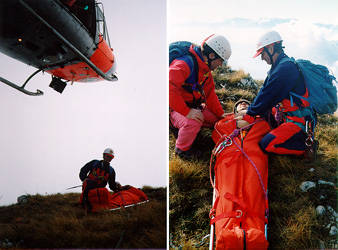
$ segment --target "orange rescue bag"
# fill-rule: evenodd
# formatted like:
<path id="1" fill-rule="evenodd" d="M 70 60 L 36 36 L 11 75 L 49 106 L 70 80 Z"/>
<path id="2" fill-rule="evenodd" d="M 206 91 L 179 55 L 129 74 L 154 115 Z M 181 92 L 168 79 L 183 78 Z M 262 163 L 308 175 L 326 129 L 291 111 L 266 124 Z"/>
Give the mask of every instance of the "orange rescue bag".
<path id="1" fill-rule="evenodd" d="M 215 201 L 212 209 L 210 212 L 211 224 L 215 224 L 216 242 L 216 249 L 267 249 L 269 245 L 265 236 L 265 224 L 267 224 L 268 210 L 267 190 L 268 178 L 268 156 L 259 148 L 258 142 L 271 130 L 268 124 L 265 120 L 255 121 L 248 131 L 237 131 L 236 120 L 230 118 L 221 120 L 215 125 L 215 129 L 212 137 L 216 144 L 213 155 L 216 159 L 214 168 L 215 178 Z M 234 135 L 234 131 L 239 133 Z M 220 144 L 227 142 L 223 146 Z M 244 137 L 242 133 L 246 133 Z"/>
<path id="2" fill-rule="evenodd" d="M 112 209 L 110 208 L 124 207 L 128 205 L 135 204 L 145 201 L 147 201 L 147 197 L 144 192 L 143 192 L 139 189 L 132 187 L 130 187 L 130 188 L 126 190 L 120 191 L 111 195 L 109 204 L 108 208 Z"/>
<path id="3" fill-rule="evenodd" d="M 91 206 L 91 212 L 96 212 L 102 209 L 110 209 L 114 208 L 128 206 L 126 205 L 136 204 L 140 202 L 147 201 L 148 199 L 145 193 L 139 189 L 132 187 L 128 188 L 130 189 L 120 191 L 112 194 L 111 195 L 107 188 L 97 188 L 93 189 L 88 192 L 88 200 Z M 83 194 L 82 192 L 79 203 L 82 203 L 83 198 Z"/>

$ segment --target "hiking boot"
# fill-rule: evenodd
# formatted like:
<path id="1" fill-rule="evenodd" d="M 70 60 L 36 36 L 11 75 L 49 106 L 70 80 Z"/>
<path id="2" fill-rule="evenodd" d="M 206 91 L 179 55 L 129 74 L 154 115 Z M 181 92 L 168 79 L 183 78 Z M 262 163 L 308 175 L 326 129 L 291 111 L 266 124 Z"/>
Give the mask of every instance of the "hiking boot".
<path id="1" fill-rule="evenodd" d="M 178 128 L 171 126 L 169 126 L 169 127 L 171 131 L 177 140 L 179 129 Z"/>
<path id="2" fill-rule="evenodd" d="M 199 159 L 202 155 L 202 152 L 198 150 L 192 149 L 192 148 L 186 151 L 184 151 L 180 149 L 175 146 L 175 154 L 179 156 L 181 158 L 187 160 L 195 160 Z"/>
<path id="3" fill-rule="evenodd" d="M 303 161 L 305 163 L 312 163 L 316 160 L 317 152 L 319 146 L 319 142 L 318 140 L 314 140 L 311 146 L 307 147 L 306 151 L 305 152 L 305 157 Z"/>

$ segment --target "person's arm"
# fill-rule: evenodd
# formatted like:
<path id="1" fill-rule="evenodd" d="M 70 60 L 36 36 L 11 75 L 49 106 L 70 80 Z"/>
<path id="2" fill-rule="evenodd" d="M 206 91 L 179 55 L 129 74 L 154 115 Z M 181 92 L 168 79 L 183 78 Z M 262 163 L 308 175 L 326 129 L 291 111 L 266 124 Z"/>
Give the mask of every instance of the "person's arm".
<path id="1" fill-rule="evenodd" d="M 115 179 L 116 177 L 115 171 L 111 166 L 110 168 L 109 183 L 109 187 L 112 191 L 116 192 L 119 191 L 118 188 L 118 186 Z"/>
<path id="2" fill-rule="evenodd" d="M 92 170 L 93 166 L 93 165 L 96 160 L 92 160 L 94 161 L 89 162 L 81 168 L 79 175 L 79 177 L 82 182 L 87 178 L 87 174 Z"/>
<path id="3" fill-rule="evenodd" d="M 278 65 L 277 66 L 272 73 L 271 76 L 266 79 L 263 86 L 260 90 L 257 96 L 252 104 L 248 107 L 247 114 L 253 117 L 257 115 L 264 115 L 275 106 L 286 98 L 288 98 L 291 91 L 293 89 L 297 82 L 299 75 L 298 69 L 296 67 L 292 62 L 285 62 Z"/>
<path id="4" fill-rule="evenodd" d="M 222 118 L 226 116 L 218 98 L 215 91 L 215 84 L 212 76 L 210 71 L 209 77 L 206 81 L 204 86 L 204 90 L 205 94 L 207 108 L 219 118 Z"/>
<path id="5" fill-rule="evenodd" d="M 185 102 L 185 101 L 180 90 L 183 84 L 189 76 L 190 74 L 190 69 L 188 65 L 185 61 L 181 60 L 176 60 L 170 65 L 169 70 L 169 107 L 173 110 L 179 113 L 184 116 L 187 116 L 190 111 L 190 109 Z"/>

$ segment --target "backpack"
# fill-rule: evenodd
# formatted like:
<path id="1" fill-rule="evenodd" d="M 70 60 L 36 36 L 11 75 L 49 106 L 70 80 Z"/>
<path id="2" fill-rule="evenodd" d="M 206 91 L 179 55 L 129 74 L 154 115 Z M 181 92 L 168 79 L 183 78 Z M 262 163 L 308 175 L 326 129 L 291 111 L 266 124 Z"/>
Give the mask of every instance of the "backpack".
<path id="1" fill-rule="evenodd" d="M 289 61 L 294 62 L 300 72 L 307 87 L 309 92 L 309 97 L 305 98 L 292 92 L 290 93 L 292 99 L 292 95 L 305 100 L 309 102 L 313 110 L 320 115 L 326 114 L 330 114 L 334 113 L 337 109 L 337 90 L 333 83 L 336 79 L 333 75 L 332 76 L 326 66 L 321 65 L 317 65 L 307 60 L 300 59 L 296 60 L 293 58 L 286 58 L 281 61 Z"/>
<path id="2" fill-rule="evenodd" d="M 189 51 L 190 48 L 193 43 L 186 41 L 178 41 L 169 44 L 169 66 L 176 59 L 185 55 L 191 55 L 187 57 L 189 61 L 188 65 L 190 68 L 190 74 L 188 78 L 192 77 L 192 75 L 195 71 L 195 81 L 196 82 L 191 85 L 183 85 L 183 88 L 191 94 L 193 94 L 193 91 L 199 91 L 204 92 L 202 91 L 204 83 L 204 81 L 202 84 L 197 82 L 198 76 L 198 63 L 195 57 Z M 198 100 L 197 102 L 192 104 L 191 108 L 195 108 L 200 105 L 200 103 L 197 105 L 195 104 L 202 100 Z"/>
<path id="3" fill-rule="evenodd" d="M 178 41 L 169 44 L 169 66 L 175 59 L 180 57 L 189 53 L 190 46 L 194 44 L 193 43 L 185 41 Z"/>

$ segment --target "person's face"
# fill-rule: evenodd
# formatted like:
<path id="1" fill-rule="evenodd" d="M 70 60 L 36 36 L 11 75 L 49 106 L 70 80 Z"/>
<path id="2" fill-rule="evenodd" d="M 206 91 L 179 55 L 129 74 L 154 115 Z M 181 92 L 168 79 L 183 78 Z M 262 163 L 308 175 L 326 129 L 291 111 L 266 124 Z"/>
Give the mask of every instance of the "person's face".
<path id="1" fill-rule="evenodd" d="M 103 156 L 103 160 L 106 162 L 110 163 L 113 158 L 113 157 L 107 154 L 104 154 Z"/>
<path id="2" fill-rule="evenodd" d="M 265 51 L 267 50 L 263 50 L 261 54 L 261 60 L 266 61 L 267 64 L 270 65 L 272 64 L 271 60 L 267 52 Z M 273 50 L 271 53 L 271 49 L 272 50 L 274 49 L 270 46 L 266 48 L 269 50 L 270 54 L 274 53 L 273 52 Z"/>
<path id="3" fill-rule="evenodd" d="M 223 59 L 219 58 L 217 59 L 216 59 L 212 61 L 210 66 L 210 70 L 215 70 L 217 68 L 222 66 L 223 64 Z"/>
<path id="4" fill-rule="evenodd" d="M 238 104 L 236 110 L 237 108 L 237 112 L 241 112 L 239 111 L 246 110 L 249 106 L 249 104 L 245 102 L 242 102 Z"/>
<path id="5" fill-rule="evenodd" d="M 212 60 L 209 66 L 210 70 L 212 71 L 219 67 L 221 67 L 223 65 L 223 61 L 225 61 L 221 58 L 214 59 L 216 58 L 216 55 L 214 53 L 210 53 L 209 56 L 210 60 L 211 58 Z"/>

